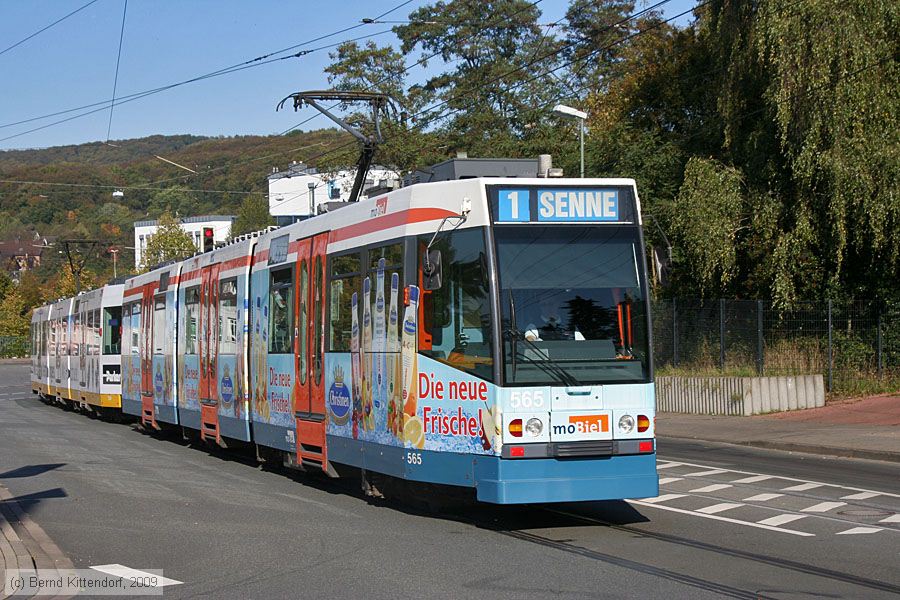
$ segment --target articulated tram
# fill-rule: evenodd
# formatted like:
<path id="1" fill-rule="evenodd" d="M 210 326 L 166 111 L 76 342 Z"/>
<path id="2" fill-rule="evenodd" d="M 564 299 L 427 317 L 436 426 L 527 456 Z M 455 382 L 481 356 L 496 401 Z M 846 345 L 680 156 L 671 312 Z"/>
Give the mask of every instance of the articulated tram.
<path id="1" fill-rule="evenodd" d="M 639 200 L 633 179 L 476 178 L 413 185 L 278 229 L 248 236 L 222 248 L 127 279 L 124 286 L 109 286 L 34 311 L 33 389 L 37 394 L 78 404 L 102 404 L 115 395 L 105 389 L 107 368 L 90 361 L 114 351 L 120 366 L 121 411 L 151 428 L 181 427 L 213 444 L 252 443 L 261 457 L 279 456 L 291 465 L 336 476 L 347 466 L 406 480 L 472 488 L 478 500 L 494 503 L 559 502 L 656 496 L 653 365 L 650 350 L 650 318 Z"/>

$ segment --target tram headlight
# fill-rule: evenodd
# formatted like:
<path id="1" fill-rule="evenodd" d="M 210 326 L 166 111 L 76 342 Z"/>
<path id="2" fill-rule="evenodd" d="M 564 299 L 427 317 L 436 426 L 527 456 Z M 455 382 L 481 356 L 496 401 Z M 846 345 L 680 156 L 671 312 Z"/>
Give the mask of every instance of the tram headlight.
<path id="1" fill-rule="evenodd" d="M 543 424 L 541 420 L 537 418 L 530 418 L 526 424 L 525 429 L 532 437 L 536 437 L 540 436 L 543 430 Z"/>
<path id="2" fill-rule="evenodd" d="M 634 418 L 630 415 L 626 414 L 621 416 L 618 422 L 618 428 L 621 433 L 628 434 L 632 432 L 634 428 L 635 422 Z"/>

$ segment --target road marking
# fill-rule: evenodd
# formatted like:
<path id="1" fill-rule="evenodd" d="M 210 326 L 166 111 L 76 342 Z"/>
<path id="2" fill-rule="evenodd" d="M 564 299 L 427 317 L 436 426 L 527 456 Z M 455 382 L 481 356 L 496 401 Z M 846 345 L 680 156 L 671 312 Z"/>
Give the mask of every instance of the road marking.
<path id="1" fill-rule="evenodd" d="M 763 475 L 759 473 L 752 472 L 733 469 L 728 469 L 727 472 L 757 477 L 761 478 L 751 480 L 751 477 L 729 482 L 732 483 L 751 483 L 768 479 L 777 478 L 782 480 L 808 484 L 815 484 L 814 487 L 820 487 L 825 486 L 859 492 L 871 492 L 872 490 L 835 484 L 830 484 L 808 480 L 785 476 Z M 694 467 L 704 469 L 709 469 L 711 465 L 683 462 L 677 463 L 668 463 L 678 466 Z M 878 494 L 882 496 L 894 498 L 900 498 L 900 494 L 879 491 Z M 803 491 L 801 490 L 791 490 L 794 491 Z M 663 468 L 659 466 L 656 468 Z"/>
<path id="2" fill-rule="evenodd" d="M 691 515 L 699 517 L 742 525 L 805 537 L 815 537 L 815 534 L 811 533 L 781 528 L 765 523 L 757 523 L 736 519 L 714 514 L 705 514 L 694 511 L 663 505 L 651 503 L 644 500 L 627 500 L 630 504 L 655 508 L 672 512 Z"/>
<path id="3" fill-rule="evenodd" d="M 900 513 L 897 513 L 879 521 L 881 523 L 896 523 L 900 522 Z"/>
<path id="4" fill-rule="evenodd" d="M 690 489 L 690 493 L 709 493 L 714 492 L 732 487 L 730 484 L 713 484 L 707 486 L 691 490 Z"/>
<path id="5" fill-rule="evenodd" d="M 678 462 L 668 462 L 670 463 L 661 464 L 657 464 L 657 470 L 665 469 L 670 468 L 677 467 L 682 465 L 682 463 Z"/>
<path id="6" fill-rule="evenodd" d="M 863 500 L 871 498 L 880 495 L 876 492 L 863 492 L 849 495 L 841 497 L 842 500 Z"/>
<path id="7" fill-rule="evenodd" d="M 777 526 L 805 518 L 805 515 L 787 514 L 782 514 L 759 521 L 758 524 Z"/>
<path id="8" fill-rule="evenodd" d="M 814 512 L 819 513 L 826 512 L 839 507 L 847 505 L 845 502 L 823 502 L 803 509 L 802 508 L 801 512 Z"/>
<path id="9" fill-rule="evenodd" d="M 722 503 L 718 504 L 699 509 L 696 511 L 705 514 L 713 514 L 740 507 L 745 505 L 738 503 Z"/>
<path id="10" fill-rule="evenodd" d="M 152 573 L 134 569 L 118 564 L 107 564 L 109 565 L 90 566 L 91 569 L 106 573 L 117 577 L 126 578 L 134 577 L 135 578 L 156 578 L 157 585 L 148 587 L 164 587 L 170 585 L 175 585 L 182 584 L 183 582 L 168 578 Z"/>
<path id="11" fill-rule="evenodd" d="M 732 483 L 740 483 L 744 484 L 755 483 L 767 480 L 772 478 L 775 476 L 767 475 L 756 475 L 754 476 L 748 477 L 733 481 Z"/>
<path id="12" fill-rule="evenodd" d="M 762 493 L 744 499 L 744 502 L 763 502 L 771 500 L 783 496 L 783 494 L 775 493 Z"/>
<path id="13" fill-rule="evenodd" d="M 652 503 L 664 502 L 670 500 L 680 498 L 685 496 L 685 494 L 665 494 L 652 498 L 644 500 L 645 502 Z"/>
<path id="14" fill-rule="evenodd" d="M 709 470 L 691 473 L 686 474 L 687 477 L 699 477 L 711 475 L 716 475 L 728 472 L 727 470 L 719 469 L 713 469 Z"/>
<path id="15" fill-rule="evenodd" d="M 836 533 L 836 535 L 841 535 L 864 534 L 875 533 L 883 530 L 879 528 L 869 527 L 856 527 L 847 530 Z"/>
<path id="16" fill-rule="evenodd" d="M 661 478 L 659 481 L 659 485 L 663 485 L 671 483 L 682 480 L 682 478 L 676 477 L 667 477 L 665 478 Z"/>
<path id="17" fill-rule="evenodd" d="M 805 483 L 798 485 L 790 486 L 782 489 L 782 491 L 806 491 L 824 486 L 826 484 L 815 483 L 809 482 L 811 483 Z"/>

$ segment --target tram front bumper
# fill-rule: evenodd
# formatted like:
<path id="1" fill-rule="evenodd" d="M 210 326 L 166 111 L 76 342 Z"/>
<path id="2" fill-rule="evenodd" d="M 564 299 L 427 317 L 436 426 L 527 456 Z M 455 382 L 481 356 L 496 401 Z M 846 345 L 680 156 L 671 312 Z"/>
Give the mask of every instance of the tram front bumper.
<path id="1" fill-rule="evenodd" d="M 618 455 L 590 458 L 534 458 L 530 459 L 480 458 L 475 464 L 475 474 L 477 497 L 479 501 L 501 504 L 567 502 L 656 497 L 659 492 L 658 476 L 656 470 L 656 453 L 634 455 Z"/>

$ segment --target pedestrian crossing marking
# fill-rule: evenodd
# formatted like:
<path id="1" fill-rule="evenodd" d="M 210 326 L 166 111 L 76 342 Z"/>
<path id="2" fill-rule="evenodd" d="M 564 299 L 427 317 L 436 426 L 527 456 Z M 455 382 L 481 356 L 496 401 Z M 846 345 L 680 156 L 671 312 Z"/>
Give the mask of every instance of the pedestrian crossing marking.
<path id="1" fill-rule="evenodd" d="M 744 499 L 745 502 L 764 502 L 780 497 L 784 496 L 784 494 L 776 493 L 762 493 Z"/>
<path id="2" fill-rule="evenodd" d="M 722 503 L 710 506 L 699 509 L 696 511 L 705 514 L 714 514 L 739 507 L 744 506 L 744 504 L 738 503 Z"/>
<path id="3" fill-rule="evenodd" d="M 822 502 L 803 509 L 801 512 L 815 512 L 817 513 L 826 512 L 839 507 L 847 505 L 845 502 Z"/>
<path id="4" fill-rule="evenodd" d="M 734 487 L 729 484 L 713 484 L 707 486 L 691 490 L 690 489 L 690 493 L 710 493 L 729 488 Z"/>
<path id="5" fill-rule="evenodd" d="M 778 526 L 801 519 L 806 518 L 806 515 L 788 514 L 781 514 L 757 522 L 758 524 L 774 526 Z"/>
<path id="6" fill-rule="evenodd" d="M 740 483 L 744 484 L 755 483 L 767 480 L 772 478 L 775 476 L 765 475 L 756 475 L 754 476 L 748 477 L 733 481 L 732 483 Z"/>
<path id="7" fill-rule="evenodd" d="M 900 513 L 897 513 L 879 521 L 881 523 L 900 523 Z"/>
<path id="8" fill-rule="evenodd" d="M 661 502 L 665 502 L 669 500 L 680 498 L 685 496 L 685 494 L 665 494 L 652 498 L 646 499 L 643 501 L 652 504 Z"/>
<path id="9" fill-rule="evenodd" d="M 836 535 L 868 534 L 883 531 L 879 528 L 869 527 L 855 527 L 850 529 L 836 533 Z"/>
<path id="10" fill-rule="evenodd" d="M 863 500 L 872 498 L 880 494 L 876 492 L 861 492 L 854 494 L 848 495 L 841 498 L 843 500 Z"/>
<path id="11" fill-rule="evenodd" d="M 711 475 L 715 475 L 725 473 L 729 471 L 722 469 L 712 469 L 709 470 L 691 473 L 686 474 L 687 477 L 699 477 Z"/>
<path id="12" fill-rule="evenodd" d="M 676 477 L 666 477 L 660 479 L 659 482 L 660 485 L 663 485 L 671 483 L 678 481 L 680 481 L 684 478 Z"/>
<path id="13" fill-rule="evenodd" d="M 816 483 L 805 483 L 801 484 L 788 487 L 782 489 L 782 491 L 806 491 L 818 488 L 824 486 L 824 484 Z"/>

